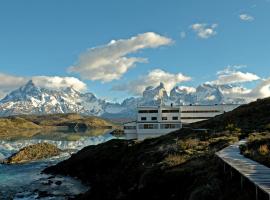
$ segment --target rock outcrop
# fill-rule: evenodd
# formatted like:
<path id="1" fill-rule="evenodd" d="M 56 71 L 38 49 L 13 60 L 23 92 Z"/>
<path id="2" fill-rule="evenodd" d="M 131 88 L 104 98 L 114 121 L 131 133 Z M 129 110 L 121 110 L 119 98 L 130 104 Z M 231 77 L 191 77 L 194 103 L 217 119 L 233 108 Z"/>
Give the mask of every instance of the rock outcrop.
<path id="1" fill-rule="evenodd" d="M 24 163 L 28 162 L 35 161 L 52 157 L 59 155 L 61 152 L 61 150 L 59 149 L 54 145 L 47 143 L 39 143 L 37 144 L 31 145 L 23 148 L 16 153 L 11 156 L 3 161 L 3 163 L 8 164 L 17 164 Z"/>

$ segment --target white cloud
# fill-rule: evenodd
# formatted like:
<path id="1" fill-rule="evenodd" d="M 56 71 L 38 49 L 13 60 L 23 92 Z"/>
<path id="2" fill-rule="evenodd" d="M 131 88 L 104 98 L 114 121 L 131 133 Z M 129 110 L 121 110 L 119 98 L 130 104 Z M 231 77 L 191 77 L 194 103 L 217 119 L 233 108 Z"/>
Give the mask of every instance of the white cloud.
<path id="1" fill-rule="evenodd" d="M 216 27 L 217 29 L 218 24 L 215 24 L 209 25 L 205 23 L 198 23 L 191 25 L 191 28 L 198 36 L 199 37 L 203 39 L 207 39 L 217 34 Z"/>
<path id="2" fill-rule="evenodd" d="M 15 76 L 7 74 L 1 73 L 0 74 L 0 78 L 1 82 L 0 87 L 0 98 L 4 97 L 7 93 L 14 89 L 19 87 L 27 82 L 26 78 L 24 77 Z"/>
<path id="3" fill-rule="evenodd" d="M 256 86 L 251 92 L 247 94 L 247 97 L 251 99 L 252 100 L 256 100 L 258 98 L 263 98 L 270 97 L 270 78 L 264 80 L 262 80 L 261 83 Z"/>
<path id="4" fill-rule="evenodd" d="M 223 86 L 222 88 L 222 92 L 226 97 L 231 98 L 242 98 L 246 100 L 248 102 L 254 101 L 259 98 L 263 98 L 270 97 L 270 78 L 266 79 L 262 79 L 258 76 L 255 74 L 247 72 L 242 72 L 238 70 L 246 66 L 244 65 L 238 65 L 234 66 L 229 66 L 223 70 L 218 72 L 217 75 L 218 75 L 218 79 L 209 83 L 214 84 L 215 84 Z M 244 87 L 245 86 L 241 85 L 247 82 L 252 82 L 254 81 L 258 81 L 258 83 L 255 88 L 252 89 Z M 230 85 L 227 88 L 226 85 Z"/>
<path id="5" fill-rule="evenodd" d="M 228 90 L 224 92 L 223 90 L 225 96 L 231 98 L 242 98 L 246 100 L 248 102 L 254 101 L 260 98 L 263 98 L 270 97 L 270 78 L 261 81 L 256 87 L 252 89 L 248 89 L 243 87 L 239 87 L 237 86 L 233 87 L 229 90 Z"/>
<path id="6" fill-rule="evenodd" d="M 87 89 L 87 87 L 85 83 L 74 77 L 69 77 L 49 76 L 37 76 L 29 77 L 17 76 L 1 73 L 0 74 L 0 78 L 1 82 L 0 87 L 0 98 L 4 97 L 5 95 L 11 91 L 16 89 L 27 83 L 29 80 L 33 80 L 34 84 L 38 85 L 37 86 L 46 88 L 51 89 L 62 89 L 68 87 L 72 87 L 76 90 L 79 91 L 83 91 Z"/>
<path id="7" fill-rule="evenodd" d="M 87 85 L 85 83 L 74 77 L 67 77 L 51 76 L 53 77 L 47 76 L 34 76 L 33 78 L 32 76 L 33 83 L 40 87 L 51 89 L 63 89 L 68 87 L 72 87 L 74 89 L 78 91 L 83 91 L 87 89 Z"/>
<path id="8" fill-rule="evenodd" d="M 239 17 L 242 21 L 249 21 L 250 22 L 254 20 L 254 17 L 250 15 L 246 14 L 240 14 Z"/>
<path id="9" fill-rule="evenodd" d="M 113 87 L 113 90 L 122 91 L 126 91 L 132 94 L 139 95 L 141 95 L 145 88 L 149 86 L 155 86 L 153 87 L 159 86 L 160 82 L 164 83 L 165 88 L 168 92 L 179 83 L 191 80 L 191 78 L 180 73 L 174 74 L 167 72 L 164 71 L 160 69 L 157 69 L 150 71 L 147 75 L 139 77 L 137 80 L 133 80 L 125 84 L 120 84 Z"/>
<path id="10" fill-rule="evenodd" d="M 99 80 L 103 82 L 111 82 L 109 81 L 120 79 L 123 74 L 124 74 L 137 63 L 147 62 L 147 59 L 143 58 L 135 57 L 127 57 L 128 54 L 135 53 L 142 49 L 149 48 L 156 48 L 164 45 L 168 45 L 172 43 L 171 39 L 152 32 L 147 32 L 127 39 L 113 40 L 109 43 L 103 46 L 92 48 L 88 50 L 84 53 L 80 55 L 78 62 L 73 66 L 69 68 L 70 73 L 71 72 L 79 73 L 82 78 L 92 80 Z"/>
<path id="11" fill-rule="evenodd" d="M 240 68 L 240 66 L 230 66 L 219 72 L 217 73 L 218 77 L 217 80 L 216 80 L 209 83 L 220 85 L 232 84 L 239 83 L 243 83 L 248 82 L 255 81 L 260 79 L 260 77 L 255 74 L 247 72 L 243 72 L 235 70 Z"/>
<path id="12" fill-rule="evenodd" d="M 175 89 L 179 92 L 185 92 L 189 94 L 191 93 L 195 93 L 196 92 L 196 88 L 187 86 L 179 86 Z"/>

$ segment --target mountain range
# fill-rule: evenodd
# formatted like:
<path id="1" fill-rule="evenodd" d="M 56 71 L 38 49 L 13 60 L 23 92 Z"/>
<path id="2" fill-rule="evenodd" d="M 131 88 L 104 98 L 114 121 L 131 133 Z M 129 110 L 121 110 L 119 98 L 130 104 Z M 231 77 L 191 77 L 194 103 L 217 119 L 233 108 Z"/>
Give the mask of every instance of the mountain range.
<path id="1" fill-rule="evenodd" d="M 34 82 L 31 79 L 29 82 L 5 96 L 0 102 L 0 116 L 5 116 L 27 114 L 37 114 L 70 113 L 79 113 L 85 115 L 91 115 L 109 118 L 133 118 L 135 115 L 135 111 L 138 105 L 157 105 L 164 104 L 168 105 L 172 103 L 176 105 L 202 104 L 206 105 L 232 103 L 239 104 L 246 103 L 244 99 L 226 97 L 226 91 L 230 90 L 233 87 L 228 85 L 224 86 L 209 84 L 204 84 L 200 85 L 196 88 L 191 88 L 180 86 L 176 86 L 168 93 L 165 88 L 163 83 L 156 87 L 149 86 L 144 91 L 141 97 L 134 97 L 128 98 L 119 103 L 113 103 L 98 98 L 92 93 L 82 93 L 70 87 L 60 90 L 49 89 L 36 86 Z"/>

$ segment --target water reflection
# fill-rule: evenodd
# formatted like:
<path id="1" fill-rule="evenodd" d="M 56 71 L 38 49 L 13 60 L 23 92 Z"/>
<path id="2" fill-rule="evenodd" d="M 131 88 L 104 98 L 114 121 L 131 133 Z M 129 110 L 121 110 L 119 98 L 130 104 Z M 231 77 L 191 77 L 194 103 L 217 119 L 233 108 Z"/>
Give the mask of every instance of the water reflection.
<path id="1" fill-rule="evenodd" d="M 47 190 L 43 182 L 47 180 L 48 176 L 40 173 L 45 167 L 49 166 L 69 157 L 70 153 L 62 153 L 60 156 L 40 161 L 18 165 L 4 165 L 0 164 L 0 199 L 4 197 L 4 199 L 34 199 L 35 193 L 36 190 L 42 188 L 47 192 L 53 194 L 56 192 L 60 194 L 69 194 L 66 192 L 71 192 L 69 195 L 85 192 L 85 188 L 77 181 L 64 177 L 60 177 L 63 183 L 61 187 L 55 188 L 51 191 Z M 75 152 L 85 147 L 86 146 L 99 144 L 115 138 L 115 137 L 110 134 L 111 130 L 105 129 L 93 129 L 83 132 L 72 132 L 65 130 L 31 132 L 32 131 L 25 132 L 23 131 L 15 134 L 10 137 L 6 137 L 4 141 L 0 139 L 0 159 L 6 158 L 20 149 L 29 145 L 43 142 L 47 142 L 55 145 L 62 150 L 72 150 Z M 77 191 L 70 191 L 65 189 L 68 188 L 72 188 Z M 58 196 L 51 199 L 62 199 Z M 23 198 L 18 198 L 20 196 Z"/>

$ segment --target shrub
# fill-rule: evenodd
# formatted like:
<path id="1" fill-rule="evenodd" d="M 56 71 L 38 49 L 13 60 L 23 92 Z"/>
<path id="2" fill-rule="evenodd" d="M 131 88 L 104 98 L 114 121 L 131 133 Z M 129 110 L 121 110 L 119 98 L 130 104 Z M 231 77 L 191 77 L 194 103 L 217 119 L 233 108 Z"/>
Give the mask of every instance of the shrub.
<path id="1" fill-rule="evenodd" d="M 258 149 L 259 154 L 261 155 L 265 155 L 269 154 L 269 149 L 267 145 L 265 143 L 264 145 L 260 145 L 260 147 Z"/>
<path id="2" fill-rule="evenodd" d="M 185 163 L 187 161 L 187 157 L 183 155 L 177 154 L 169 154 L 165 159 L 165 163 L 169 166 L 171 167 L 179 165 Z"/>
<path id="3" fill-rule="evenodd" d="M 236 126 L 237 125 L 230 123 L 232 124 L 229 124 L 224 128 L 231 133 L 240 133 L 241 131 L 241 129 Z"/>

